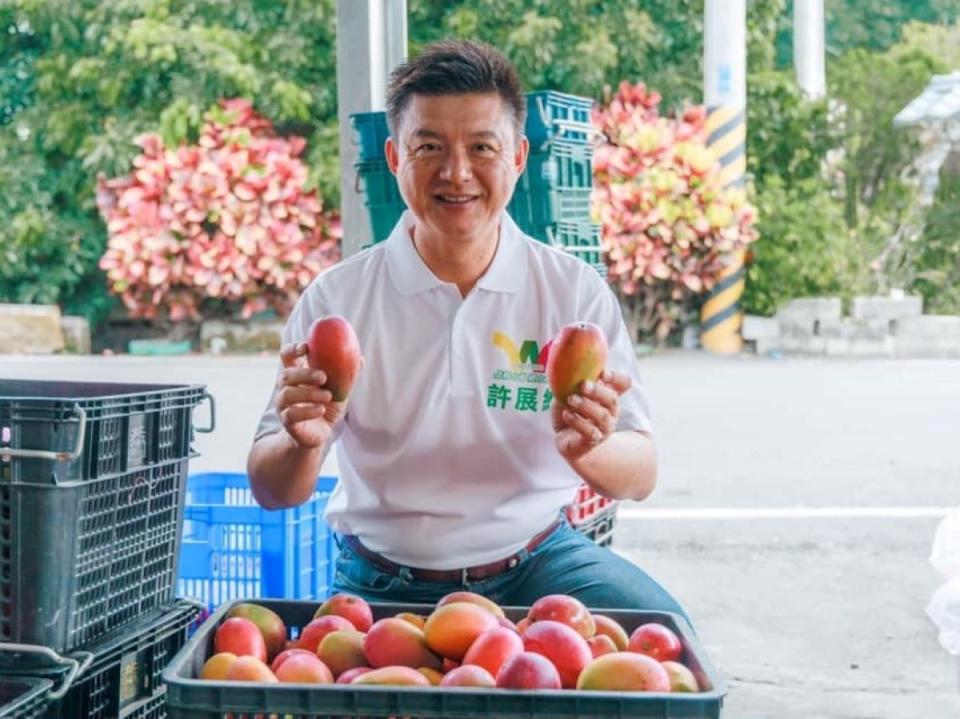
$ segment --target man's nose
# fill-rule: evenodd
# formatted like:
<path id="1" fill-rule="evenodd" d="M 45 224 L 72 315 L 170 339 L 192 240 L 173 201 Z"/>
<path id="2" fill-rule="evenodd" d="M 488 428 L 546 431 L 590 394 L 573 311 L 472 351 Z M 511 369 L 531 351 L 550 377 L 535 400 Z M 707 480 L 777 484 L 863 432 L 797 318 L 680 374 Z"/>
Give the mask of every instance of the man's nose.
<path id="1" fill-rule="evenodd" d="M 468 180 L 472 177 L 472 169 L 469 156 L 465 149 L 459 148 L 453 148 L 445 156 L 441 170 L 442 179 L 455 182 L 462 182 Z"/>

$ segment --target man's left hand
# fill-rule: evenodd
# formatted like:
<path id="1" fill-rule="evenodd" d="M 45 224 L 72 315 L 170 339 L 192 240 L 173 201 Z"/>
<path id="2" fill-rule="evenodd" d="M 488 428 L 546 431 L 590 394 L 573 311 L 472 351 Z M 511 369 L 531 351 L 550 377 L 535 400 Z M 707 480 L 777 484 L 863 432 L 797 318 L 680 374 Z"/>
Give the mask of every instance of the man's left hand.
<path id="1" fill-rule="evenodd" d="M 580 458 L 601 444 L 616 431 L 619 414 L 619 398 L 631 387 L 631 378 L 627 375 L 605 369 L 597 381 L 582 383 L 579 393 L 568 396 L 566 405 L 555 401 L 551 411 L 557 449 L 564 458 L 570 461 Z"/>

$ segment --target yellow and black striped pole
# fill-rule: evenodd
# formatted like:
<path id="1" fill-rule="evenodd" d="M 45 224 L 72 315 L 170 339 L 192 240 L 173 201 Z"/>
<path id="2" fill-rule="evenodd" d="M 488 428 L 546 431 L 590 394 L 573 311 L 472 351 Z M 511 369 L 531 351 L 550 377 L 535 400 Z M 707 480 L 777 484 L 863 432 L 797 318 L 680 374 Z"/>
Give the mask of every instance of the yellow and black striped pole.
<path id="1" fill-rule="evenodd" d="M 743 188 L 745 184 L 746 158 L 745 144 L 746 136 L 746 45 L 745 0 L 706 0 L 704 20 L 704 95 L 707 108 L 707 144 L 719 161 L 721 185 L 726 188 Z M 726 256 L 725 266 L 701 308 L 700 343 L 704 349 L 717 353 L 737 353 L 742 347 L 741 327 L 743 318 L 739 303 L 744 287 L 744 268 L 745 252 L 741 250 Z"/>
<path id="2" fill-rule="evenodd" d="M 715 353 L 735 353 L 741 351 L 742 341 L 740 332 L 742 324 L 742 314 L 739 304 L 745 285 L 744 251 L 740 250 L 727 257 L 725 266 L 718 276 L 716 284 L 709 293 L 701 309 L 700 341 L 703 348 Z M 708 109 L 707 124 L 708 146 L 718 159 L 720 166 L 720 182 L 724 188 L 743 188 L 745 183 L 746 157 L 745 149 L 746 129 L 745 108 L 722 106 Z"/>

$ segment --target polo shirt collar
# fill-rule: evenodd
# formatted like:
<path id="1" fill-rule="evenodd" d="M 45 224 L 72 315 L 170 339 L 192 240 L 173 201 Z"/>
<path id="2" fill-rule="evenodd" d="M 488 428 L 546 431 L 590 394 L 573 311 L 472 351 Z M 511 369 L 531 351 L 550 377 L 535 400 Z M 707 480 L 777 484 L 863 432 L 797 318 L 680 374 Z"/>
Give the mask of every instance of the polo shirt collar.
<path id="1" fill-rule="evenodd" d="M 408 296 L 429 290 L 444 284 L 425 264 L 416 249 L 409 233 L 415 220 L 409 210 L 406 209 L 385 243 L 386 258 L 391 278 L 401 295 Z M 486 272 L 478 281 L 477 287 L 494 292 L 515 293 L 522 289 L 527 266 L 527 257 L 524 246 L 524 237 L 512 219 L 504 210 L 501 218 L 499 243 L 494 258 Z"/>
<path id="2" fill-rule="evenodd" d="M 485 273 L 478 281 L 477 286 L 485 290 L 506 293 L 518 293 L 523 287 L 527 271 L 527 255 L 524 236 L 508 213 L 504 211 L 501 216 L 499 244 L 493 260 Z"/>
<path id="3" fill-rule="evenodd" d="M 410 232 L 413 225 L 413 217 L 409 210 L 405 210 L 386 241 L 385 249 L 388 269 L 394 284 L 401 295 L 408 296 L 434 288 L 443 284 L 425 264 L 414 246 Z"/>

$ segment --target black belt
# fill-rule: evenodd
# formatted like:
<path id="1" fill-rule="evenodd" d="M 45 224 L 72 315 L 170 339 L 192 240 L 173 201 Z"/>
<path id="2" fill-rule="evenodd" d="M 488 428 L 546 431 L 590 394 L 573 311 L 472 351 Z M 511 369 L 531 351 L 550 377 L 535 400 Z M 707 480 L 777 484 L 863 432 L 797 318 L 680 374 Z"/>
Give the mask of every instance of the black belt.
<path id="1" fill-rule="evenodd" d="M 355 535 L 342 535 L 342 542 L 357 554 L 391 575 L 400 576 L 402 570 L 407 569 L 416 581 L 456 583 L 466 583 L 470 581 L 480 581 L 491 578 L 517 566 L 522 558 L 520 551 L 505 558 L 481 565 L 456 569 L 443 570 L 405 567 L 364 546 Z M 546 528 L 534 536 L 524 547 L 525 551 L 532 552 L 563 524 L 562 519 L 558 518 Z"/>

